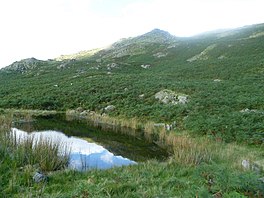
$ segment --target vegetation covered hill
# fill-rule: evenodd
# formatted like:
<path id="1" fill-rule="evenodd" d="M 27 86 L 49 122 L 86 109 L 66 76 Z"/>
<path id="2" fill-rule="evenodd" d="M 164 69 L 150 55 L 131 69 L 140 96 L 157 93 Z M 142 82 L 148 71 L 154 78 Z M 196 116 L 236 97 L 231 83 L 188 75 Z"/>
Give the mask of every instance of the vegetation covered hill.
<path id="1" fill-rule="evenodd" d="M 10 108 L 62 110 L 73 109 L 80 107 L 101 113 L 109 105 L 115 105 L 114 111 L 110 112 L 110 116 L 132 118 L 136 117 L 142 120 L 151 120 L 155 122 L 176 123 L 176 131 L 189 131 L 195 134 L 207 135 L 215 139 L 222 140 L 229 142 L 234 141 L 262 145 L 264 141 L 264 47 L 264 24 L 258 24 L 237 29 L 204 34 L 188 38 L 181 38 L 175 37 L 164 31 L 156 29 L 138 37 L 120 40 L 107 48 L 81 52 L 77 54 L 62 56 L 55 60 L 42 61 L 32 58 L 16 62 L 0 71 L 0 108 Z M 170 97 L 177 97 L 184 96 L 185 100 L 184 104 L 170 102 Z M 161 91 L 172 94 L 160 99 L 154 96 Z"/>
<path id="2" fill-rule="evenodd" d="M 16 62 L 0 70 L 0 197 L 176 197 L 263 197 L 264 193 L 263 163 L 264 125 L 264 23 L 231 30 L 212 32 L 189 38 L 178 38 L 164 31 L 156 29 L 143 35 L 133 38 L 123 39 L 104 49 L 89 50 L 70 55 L 63 55 L 57 59 L 44 61 L 30 58 Z M 83 172 L 64 169 L 57 171 L 48 165 L 61 159 L 56 153 L 56 148 L 42 144 L 38 152 L 33 149 L 30 141 L 19 145 L 15 144 L 9 133 L 14 116 L 29 118 L 49 112 L 35 109 L 56 110 L 93 114 L 95 120 L 99 118 L 119 123 L 135 125 L 145 123 L 144 135 L 157 135 L 157 144 L 165 142 L 172 153 L 170 158 L 164 162 L 150 161 L 133 166 Z M 48 177 L 42 182 L 36 184 L 32 178 L 39 169 Z M 171 132 L 163 128 L 158 129 L 154 126 L 170 126 Z"/>

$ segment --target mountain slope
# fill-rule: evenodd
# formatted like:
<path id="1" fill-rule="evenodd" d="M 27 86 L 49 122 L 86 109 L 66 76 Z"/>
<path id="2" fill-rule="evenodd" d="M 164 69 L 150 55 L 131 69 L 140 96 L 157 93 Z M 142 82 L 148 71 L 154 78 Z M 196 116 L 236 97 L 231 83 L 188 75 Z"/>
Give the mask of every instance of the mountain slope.
<path id="1" fill-rule="evenodd" d="M 264 100 L 263 96 L 264 90 L 264 25 L 260 24 L 237 29 L 205 34 L 189 38 L 177 38 L 164 31 L 156 29 L 148 33 L 134 38 L 124 39 L 105 49 L 90 51 L 85 51 L 81 53 L 62 57 L 56 60 L 40 61 L 34 59 L 33 67 L 26 60 L 10 65 L 0 71 L 0 108 L 21 108 L 54 109 L 65 110 L 80 107 L 94 111 L 101 112 L 109 105 L 114 105 L 116 109 L 108 114 L 115 116 L 136 117 L 157 122 L 177 123 L 176 131 L 186 130 L 224 140 L 246 142 L 252 144 L 263 144 L 264 132 Z M 174 97 L 183 96 L 188 97 L 188 102 L 183 105 L 169 103 L 174 99 L 167 99 L 172 95 L 168 95 L 160 101 L 154 96 L 161 91 L 165 93 L 173 93 Z M 23 65 L 22 69 L 16 65 Z"/>

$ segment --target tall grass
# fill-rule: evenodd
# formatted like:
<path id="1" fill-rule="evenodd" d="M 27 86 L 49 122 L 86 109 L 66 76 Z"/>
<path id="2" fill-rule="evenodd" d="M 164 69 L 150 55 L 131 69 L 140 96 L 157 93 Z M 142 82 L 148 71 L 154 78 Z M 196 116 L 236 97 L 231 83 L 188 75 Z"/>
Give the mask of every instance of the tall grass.
<path id="1" fill-rule="evenodd" d="M 50 139 L 47 139 L 43 137 L 37 138 L 34 136 L 26 136 L 22 137 L 14 133 L 6 132 L 1 135 L 1 144 L 4 145 L 6 151 L 16 163 L 17 165 L 22 167 L 28 165 L 37 165 L 43 171 L 52 171 L 62 169 L 66 167 L 68 163 L 69 159 L 69 151 L 63 143 L 59 142 L 55 142 Z M 63 150 L 62 152 L 62 148 L 66 148 Z"/>
<path id="2" fill-rule="evenodd" d="M 162 125 L 157 127 L 154 122 L 150 121 L 144 122 L 136 118 L 130 119 L 118 118 L 112 117 L 105 115 L 103 116 L 99 114 L 93 113 L 86 117 L 93 125 L 98 126 L 103 126 L 102 128 L 110 129 L 121 133 L 125 133 L 129 135 L 136 136 L 143 135 L 146 140 L 157 144 L 163 148 L 167 148 L 168 152 L 172 154 L 172 158 L 182 164 L 197 165 L 203 162 L 207 162 L 211 161 L 213 153 L 210 149 L 209 145 L 209 140 L 205 140 L 205 139 L 198 141 L 188 136 L 184 135 L 178 135 L 173 131 L 169 131 Z M 66 112 L 66 117 L 73 119 L 78 117 L 78 112 L 72 110 Z"/>
<path id="3" fill-rule="evenodd" d="M 182 132 L 180 133 L 174 130 L 168 130 L 162 125 L 158 126 L 152 121 L 147 121 L 145 122 L 137 118 L 129 119 L 115 117 L 111 117 L 107 115 L 101 115 L 94 112 L 85 117 L 90 123 L 96 126 L 100 126 L 102 129 L 111 130 L 120 133 L 124 133 L 133 136 L 143 136 L 148 141 L 156 144 L 163 148 L 166 148 L 171 155 L 172 160 L 185 165 L 195 166 L 204 162 L 209 163 L 213 161 L 222 161 L 228 162 L 230 166 L 241 169 L 241 163 L 243 159 L 248 159 L 252 161 L 262 157 L 258 155 L 260 152 L 253 149 L 245 148 L 234 143 L 225 143 L 221 141 L 216 141 L 207 137 L 191 137 L 186 133 Z M 66 111 L 66 116 L 69 119 L 78 119 L 79 117 L 78 112 L 73 110 Z"/>
<path id="4" fill-rule="evenodd" d="M 0 116 L 0 146 L 1 160 L 3 160 L 7 157 L 11 158 L 11 159 L 17 167 L 22 167 L 30 165 L 37 165 L 41 171 L 52 171 L 62 169 L 66 167 L 68 163 L 69 159 L 70 150 L 69 150 L 68 146 L 61 142 L 56 142 L 50 139 L 45 138 L 41 136 L 40 137 L 30 136 L 22 136 L 18 135 L 14 132 L 15 131 L 11 132 L 11 128 L 12 116 Z"/>

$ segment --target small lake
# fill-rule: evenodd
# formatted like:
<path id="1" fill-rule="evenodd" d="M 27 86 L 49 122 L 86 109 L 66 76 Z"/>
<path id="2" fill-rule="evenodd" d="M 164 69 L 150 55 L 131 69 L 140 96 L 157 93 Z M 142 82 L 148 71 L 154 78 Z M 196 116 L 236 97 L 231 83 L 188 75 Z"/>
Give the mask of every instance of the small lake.
<path id="1" fill-rule="evenodd" d="M 169 156 L 166 150 L 159 147 L 155 144 L 147 141 L 143 137 L 135 137 L 108 130 L 103 130 L 99 127 L 94 127 L 83 121 L 78 120 L 72 121 L 67 121 L 62 115 L 38 117 L 32 122 L 14 122 L 12 132 L 21 138 L 29 136 L 34 136 L 34 138 L 45 138 L 50 139 L 54 142 L 59 141 L 68 146 L 71 152 L 70 155 L 69 168 L 78 170 L 101 169 L 107 169 L 116 166 L 124 166 L 134 164 L 152 159 L 155 159 L 160 161 L 164 160 Z"/>

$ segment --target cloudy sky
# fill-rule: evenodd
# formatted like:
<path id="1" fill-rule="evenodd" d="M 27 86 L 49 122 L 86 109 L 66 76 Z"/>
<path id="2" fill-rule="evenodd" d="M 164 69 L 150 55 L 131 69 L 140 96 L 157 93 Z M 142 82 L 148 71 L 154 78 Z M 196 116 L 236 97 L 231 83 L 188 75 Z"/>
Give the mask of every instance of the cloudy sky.
<path id="1" fill-rule="evenodd" d="M 0 0 L 0 67 L 6 66 L 15 61 L 31 57 L 42 59 L 54 58 L 60 55 L 74 53 L 80 51 L 107 45 L 121 38 L 139 35 L 147 32 L 155 28 L 159 28 L 168 31 L 172 34 L 178 36 L 191 36 L 203 32 L 217 29 L 239 27 L 246 25 L 260 23 L 264 23 L 264 0 Z"/>

